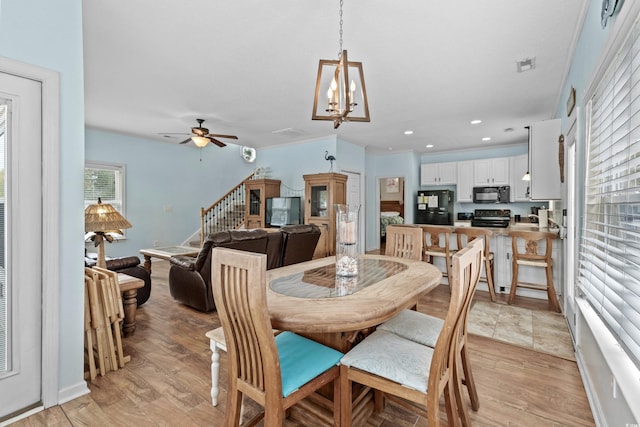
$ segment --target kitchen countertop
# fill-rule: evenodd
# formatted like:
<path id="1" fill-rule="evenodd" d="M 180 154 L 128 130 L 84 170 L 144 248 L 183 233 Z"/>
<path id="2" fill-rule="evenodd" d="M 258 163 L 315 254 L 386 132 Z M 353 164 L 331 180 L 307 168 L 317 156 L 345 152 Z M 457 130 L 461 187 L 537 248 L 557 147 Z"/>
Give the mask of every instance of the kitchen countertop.
<path id="1" fill-rule="evenodd" d="M 502 235 L 506 236 L 511 231 L 541 231 L 558 233 L 560 229 L 547 227 L 540 229 L 537 223 L 525 222 L 517 222 L 511 221 L 510 226 L 505 228 L 499 227 L 477 227 L 480 228 L 485 228 L 491 230 L 493 233 L 493 235 Z M 471 221 L 454 221 L 454 227 L 471 227 Z"/>

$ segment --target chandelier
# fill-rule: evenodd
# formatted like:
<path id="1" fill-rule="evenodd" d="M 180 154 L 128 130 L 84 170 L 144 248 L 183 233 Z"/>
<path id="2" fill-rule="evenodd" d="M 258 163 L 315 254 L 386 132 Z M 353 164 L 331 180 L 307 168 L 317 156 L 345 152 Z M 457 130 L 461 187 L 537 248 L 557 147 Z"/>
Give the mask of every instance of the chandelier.
<path id="1" fill-rule="evenodd" d="M 339 23 L 339 51 L 337 60 L 320 60 L 318 70 L 314 100 L 312 120 L 331 120 L 334 124 L 334 129 L 338 128 L 342 122 L 349 121 L 370 122 L 369 112 L 363 71 L 361 62 L 348 62 L 347 50 L 342 49 L 343 20 L 342 15 L 343 0 L 340 0 Z"/>

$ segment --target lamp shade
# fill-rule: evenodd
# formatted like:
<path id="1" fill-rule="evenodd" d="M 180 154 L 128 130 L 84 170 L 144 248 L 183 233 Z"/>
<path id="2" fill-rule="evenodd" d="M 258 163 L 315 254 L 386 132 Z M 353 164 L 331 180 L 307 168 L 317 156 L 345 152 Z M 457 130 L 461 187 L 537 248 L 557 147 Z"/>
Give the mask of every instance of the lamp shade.
<path id="1" fill-rule="evenodd" d="M 191 138 L 197 147 L 202 148 L 204 147 L 210 142 L 208 138 L 200 136 L 194 136 Z"/>
<path id="2" fill-rule="evenodd" d="M 85 210 L 85 233 L 90 232 L 121 232 L 120 230 L 133 227 L 114 207 L 109 204 L 103 204 L 99 198 L 97 204 L 89 205 Z"/>

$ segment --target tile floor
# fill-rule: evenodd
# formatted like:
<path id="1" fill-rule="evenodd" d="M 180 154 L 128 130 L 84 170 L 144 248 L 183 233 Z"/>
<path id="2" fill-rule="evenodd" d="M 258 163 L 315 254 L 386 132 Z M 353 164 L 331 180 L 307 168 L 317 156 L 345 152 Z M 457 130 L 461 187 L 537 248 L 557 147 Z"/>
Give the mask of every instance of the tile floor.
<path id="1" fill-rule="evenodd" d="M 469 319 L 469 332 L 475 334 L 518 345 L 570 360 L 576 360 L 567 324 L 562 314 L 549 311 L 538 311 L 516 306 L 479 301 L 474 301 L 472 307 Z"/>

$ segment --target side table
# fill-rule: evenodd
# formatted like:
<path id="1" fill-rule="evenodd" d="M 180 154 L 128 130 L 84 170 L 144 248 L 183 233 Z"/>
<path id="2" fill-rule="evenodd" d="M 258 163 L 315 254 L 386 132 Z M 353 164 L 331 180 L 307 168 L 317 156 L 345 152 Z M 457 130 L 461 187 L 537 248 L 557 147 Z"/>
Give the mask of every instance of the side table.
<path id="1" fill-rule="evenodd" d="M 127 275 L 122 273 L 118 273 L 118 282 L 123 298 L 124 317 L 123 330 L 124 336 L 130 336 L 134 334 L 136 327 L 137 297 L 137 289 L 144 287 L 144 281 L 141 279 Z"/>

